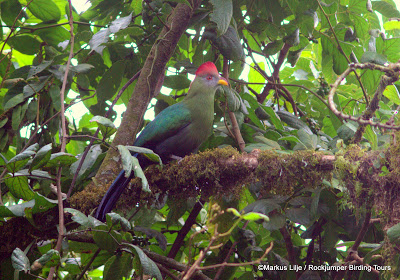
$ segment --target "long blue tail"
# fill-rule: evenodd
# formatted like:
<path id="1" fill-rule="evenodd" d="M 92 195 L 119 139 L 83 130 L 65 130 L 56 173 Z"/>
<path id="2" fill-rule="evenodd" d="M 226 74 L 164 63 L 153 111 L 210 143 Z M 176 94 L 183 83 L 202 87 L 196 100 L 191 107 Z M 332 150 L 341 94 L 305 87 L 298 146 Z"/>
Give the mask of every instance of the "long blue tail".
<path id="1" fill-rule="evenodd" d="M 134 173 L 132 169 L 131 175 L 127 178 L 125 176 L 125 172 L 126 171 L 122 170 L 114 181 L 109 188 L 106 193 L 97 209 L 95 216 L 97 219 L 104 222 L 106 219 L 106 214 L 110 212 L 113 209 L 122 193 L 131 180 L 134 176 Z"/>

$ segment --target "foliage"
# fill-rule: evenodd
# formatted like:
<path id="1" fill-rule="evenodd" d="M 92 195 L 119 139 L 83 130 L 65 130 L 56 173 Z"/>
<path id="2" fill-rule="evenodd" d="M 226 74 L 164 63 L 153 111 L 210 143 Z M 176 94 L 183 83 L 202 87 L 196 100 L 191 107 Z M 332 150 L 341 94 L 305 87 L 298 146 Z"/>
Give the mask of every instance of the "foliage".
<path id="1" fill-rule="evenodd" d="M 9 240 L 0 246 L 0 279 L 10 279 L 19 273 L 19 279 L 35 279 L 56 271 L 58 279 L 120 279 L 147 274 L 156 279 L 174 279 L 184 271 L 196 279 L 293 279 L 300 276 L 333 279 L 339 273 L 321 270 L 304 272 L 309 265 L 337 266 L 350 260 L 343 249 L 354 248 L 366 266 L 376 268 L 374 273 L 359 268 L 348 272 L 348 279 L 388 279 L 399 275 L 397 247 L 400 233 L 396 211 L 399 176 L 398 144 L 386 149 L 393 136 L 378 126 L 364 126 L 353 120 L 345 121 L 329 107 L 328 96 L 331 86 L 350 64 L 360 62 L 383 66 L 400 60 L 400 24 L 391 18 L 400 18 L 394 1 L 344 0 L 203 0 L 198 10 L 193 0 L 128 0 L 91 0 L 91 8 L 81 13 L 70 9 L 68 2 L 60 0 L 0 0 L 0 152 L 0 224 L 1 240 Z M 206 185 L 217 187 L 206 191 L 197 185 L 195 191 L 174 191 L 174 196 L 152 195 L 152 184 L 168 171 L 157 165 L 157 178 L 147 178 L 130 152 L 144 153 L 155 162 L 162 161 L 152 151 L 125 145 L 111 146 L 117 129 L 114 123 L 118 115 L 115 105 L 127 105 L 137 82 L 128 83 L 144 66 L 152 47 L 163 40 L 157 38 L 162 29 L 169 31 L 170 13 L 182 4 L 196 9 L 167 64 L 163 89 L 150 103 L 149 110 L 157 112 L 183 99 L 196 69 L 204 61 L 214 61 L 221 73 L 229 65 L 230 88 L 225 87 L 217 94 L 215 105 L 214 134 L 202 145 L 201 150 L 240 146 L 231 134 L 234 123 L 228 116 L 233 112 L 245 144 L 244 151 L 263 150 L 259 158 L 260 166 L 254 173 L 239 163 L 232 172 L 247 175 L 246 179 L 222 184 L 219 171 L 206 169 L 217 164 L 218 156 L 230 149 L 208 150 L 206 164 L 194 157 L 187 168 L 181 168 L 176 174 L 191 174 L 193 185 L 200 176 Z M 371 118 L 377 123 L 397 122 L 400 83 L 396 81 L 379 92 L 382 70 L 356 69 L 337 88 L 333 101 L 339 111 L 357 118 L 372 112 Z M 141 178 L 142 193 L 136 188 L 130 199 L 136 203 L 119 207 L 125 215 L 110 213 L 105 224 L 92 217 L 87 209 L 94 210 L 102 194 L 90 191 L 89 186 L 110 148 L 119 151 L 124 169 Z M 63 209 L 66 220 L 62 251 L 54 250 L 61 227 L 45 216 L 61 208 L 61 197 L 56 195 L 56 184 L 69 196 L 63 203 L 71 203 L 72 207 Z M 328 171 L 319 168 L 324 155 L 337 155 L 336 165 Z M 67 69 L 71 43 L 69 19 L 73 21 L 72 65 Z M 376 93 L 381 93 L 377 108 L 370 105 Z M 382 220 L 364 229 L 371 217 Z M 61 113 L 62 104 L 70 114 L 64 119 Z M 184 231 L 186 225 L 187 231 L 180 242 L 176 234 Z M 219 192 L 218 187 L 231 185 L 232 189 Z M 66 136 L 69 143 L 63 149 L 62 138 Z M 65 136 L 61 128 L 63 120 L 67 126 Z M 169 250 L 178 245 L 174 256 Z M 359 145 L 347 147 L 352 141 Z M 12 221 L 25 221 L 16 225 Z"/>

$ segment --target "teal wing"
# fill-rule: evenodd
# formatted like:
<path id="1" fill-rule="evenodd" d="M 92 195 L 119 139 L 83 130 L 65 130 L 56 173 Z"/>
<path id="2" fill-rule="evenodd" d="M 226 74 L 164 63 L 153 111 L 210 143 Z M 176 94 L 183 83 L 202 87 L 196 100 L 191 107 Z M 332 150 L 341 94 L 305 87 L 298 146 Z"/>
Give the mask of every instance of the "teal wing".
<path id="1" fill-rule="evenodd" d="M 134 144 L 136 146 L 144 147 L 152 149 L 167 139 L 177 134 L 191 123 L 191 115 L 189 109 L 182 103 L 177 103 L 173 105 L 168 107 L 158 114 L 156 118 L 145 127 L 136 140 Z"/>

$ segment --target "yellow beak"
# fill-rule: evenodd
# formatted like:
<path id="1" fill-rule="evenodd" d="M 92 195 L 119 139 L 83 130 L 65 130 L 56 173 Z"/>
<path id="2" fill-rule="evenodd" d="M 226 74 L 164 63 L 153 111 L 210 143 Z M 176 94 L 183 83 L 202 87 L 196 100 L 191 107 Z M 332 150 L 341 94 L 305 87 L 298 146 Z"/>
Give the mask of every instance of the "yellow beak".
<path id="1" fill-rule="evenodd" d="M 223 85 L 228 86 L 228 83 L 225 78 L 221 77 L 220 76 L 220 80 L 218 82 L 219 85 Z"/>

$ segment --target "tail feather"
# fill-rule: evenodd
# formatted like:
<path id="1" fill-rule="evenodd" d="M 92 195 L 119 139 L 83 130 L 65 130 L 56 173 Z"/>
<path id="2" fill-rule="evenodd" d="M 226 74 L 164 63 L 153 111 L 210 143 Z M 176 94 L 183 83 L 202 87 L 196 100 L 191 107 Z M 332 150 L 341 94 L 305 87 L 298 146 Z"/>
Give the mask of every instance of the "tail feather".
<path id="1" fill-rule="evenodd" d="M 131 175 L 127 178 L 123 169 L 114 181 L 110 186 L 102 200 L 99 205 L 96 212 L 95 217 L 99 220 L 104 222 L 106 219 L 106 214 L 110 212 L 113 209 L 122 193 L 131 180 L 134 176 L 134 172 L 131 172 Z"/>

